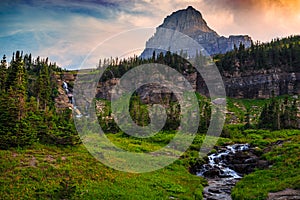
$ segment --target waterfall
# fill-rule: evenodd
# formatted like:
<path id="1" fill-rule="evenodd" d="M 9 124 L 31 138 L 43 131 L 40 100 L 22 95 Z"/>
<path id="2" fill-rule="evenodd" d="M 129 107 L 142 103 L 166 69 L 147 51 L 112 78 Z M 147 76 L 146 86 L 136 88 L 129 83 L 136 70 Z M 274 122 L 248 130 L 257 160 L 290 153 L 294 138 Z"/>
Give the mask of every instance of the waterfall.
<path id="1" fill-rule="evenodd" d="M 89 101 L 86 101 L 85 108 L 86 117 L 89 117 L 89 113 L 90 105 Z"/>
<path id="2" fill-rule="evenodd" d="M 69 92 L 68 84 L 64 81 L 63 83 L 63 87 L 66 92 L 67 95 Z"/>
<path id="3" fill-rule="evenodd" d="M 68 97 L 69 101 L 69 104 L 70 102 L 73 106 L 73 110 L 75 114 L 76 117 L 78 118 L 82 117 L 82 115 L 78 108 L 76 106 L 74 97 L 71 91 L 73 91 L 69 89 L 68 84 L 64 81 L 63 80 L 63 84 L 62 86 L 66 93 Z"/>

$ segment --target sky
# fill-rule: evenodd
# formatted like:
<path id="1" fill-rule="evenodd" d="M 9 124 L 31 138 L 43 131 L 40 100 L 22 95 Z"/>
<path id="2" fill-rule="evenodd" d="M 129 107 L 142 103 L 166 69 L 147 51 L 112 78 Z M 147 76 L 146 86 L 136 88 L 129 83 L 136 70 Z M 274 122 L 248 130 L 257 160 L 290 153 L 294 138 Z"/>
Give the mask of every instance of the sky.
<path id="1" fill-rule="evenodd" d="M 156 27 L 162 24 L 164 18 L 177 10 L 186 8 L 191 5 L 202 13 L 203 18 L 207 21 L 208 25 L 220 35 L 226 36 L 246 34 L 252 37 L 254 41 L 258 40 L 264 42 L 270 41 L 271 39 L 300 34 L 300 0 L 131 0 L 58 0 L 0 0 L 0 57 L 4 54 L 10 59 L 14 51 L 21 50 L 25 53 L 32 53 L 33 57 L 49 57 L 50 61 L 55 62 L 62 68 L 77 69 L 91 52 L 97 51 L 98 58 L 107 57 L 124 57 L 140 53 L 143 49 L 147 40 L 153 35 Z M 96 61 L 90 65 L 97 65 Z"/>

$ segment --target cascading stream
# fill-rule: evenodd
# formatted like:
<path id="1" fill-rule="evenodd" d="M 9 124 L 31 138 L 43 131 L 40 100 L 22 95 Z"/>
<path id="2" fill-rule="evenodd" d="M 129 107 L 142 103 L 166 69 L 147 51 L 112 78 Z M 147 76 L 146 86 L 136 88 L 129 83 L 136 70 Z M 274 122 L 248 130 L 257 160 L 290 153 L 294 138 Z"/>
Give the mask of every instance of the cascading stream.
<path id="1" fill-rule="evenodd" d="M 223 148 L 216 153 L 214 153 L 208 156 L 208 164 L 203 165 L 196 175 L 205 177 L 208 181 L 208 186 L 204 188 L 203 196 L 205 200 L 231 200 L 231 190 L 238 181 L 242 178 L 243 174 L 237 172 L 231 167 L 230 162 L 230 158 L 234 157 L 235 155 L 240 154 L 248 150 L 251 147 L 247 144 L 233 144 L 235 145 L 230 145 Z"/>
<path id="2" fill-rule="evenodd" d="M 64 81 L 63 80 L 63 84 L 62 86 L 65 91 L 68 97 L 69 100 L 69 104 L 70 102 L 73 106 L 73 108 L 76 114 L 75 116 L 78 117 L 82 117 L 82 116 L 81 112 L 77 109 L 75 102 L 75 99 L 74 99 L 72 91 L 69 89 L 68 84 Z"/>

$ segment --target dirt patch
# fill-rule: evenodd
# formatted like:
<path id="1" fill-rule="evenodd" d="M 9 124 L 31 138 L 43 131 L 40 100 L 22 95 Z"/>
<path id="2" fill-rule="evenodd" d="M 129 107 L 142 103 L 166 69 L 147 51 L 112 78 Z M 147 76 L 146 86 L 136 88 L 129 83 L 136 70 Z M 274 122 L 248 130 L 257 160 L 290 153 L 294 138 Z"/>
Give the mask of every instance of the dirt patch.
<path id="1" fill-rule="evenodd" d="M 269 193 L 268 195 L 268 199 L 266 200 L 300 200 L 300 190 L 287 189 L 285 190 L 273 193 Z"/>

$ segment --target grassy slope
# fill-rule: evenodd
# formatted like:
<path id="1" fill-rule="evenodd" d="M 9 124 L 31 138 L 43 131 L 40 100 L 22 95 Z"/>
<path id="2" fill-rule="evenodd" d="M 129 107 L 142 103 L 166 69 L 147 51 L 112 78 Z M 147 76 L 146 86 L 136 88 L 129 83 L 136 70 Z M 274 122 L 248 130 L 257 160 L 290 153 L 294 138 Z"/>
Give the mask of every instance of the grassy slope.
<path id="1" fill-rule="evenodd" d="M 259 130 L 259 131 L 252 130 L 254 131 L 248 131 L 248 133 L 245 137 L 250 144 L 258 146 L 258 150 L 269 146 L 273 143 L 271 151 L 262 155 L 274 164 L 269 169 L 263 170 L 258 170 L 253 173 L 246 176 L 239 182 L 237 184 L 233 190 L 232 195 L 233 199 L 238 200 L 262 200 L 266 199 L 269 192 L 274 192 L 283 190 L 289 188 L 300 189 L 300 130 L 292 130 L 288 131 L 284 130 L 272 132 Z M 274 142 L 279 140 L 285 141 L 282 145 L 274 145 Z"/>
<path id="2" fill-rule="evenodd" d="M 263 100 L 259 99 L 255 100 L 251 99 L 239 99 L 227 98 L 227 107 L 228 111 L 233 112 L 237 118 L 237 121 L 240 122 L 244 122 L 247 111 L 248 110 L 251 120 L 251 123 L 257 123 L 257 121 L 264 105 L 265 103 L 269 101 L 270 100 Z"/>
<path id="3" fill-rule="evenodd" d="M 266 199 L 269 192 L 273 192 L 283 190 L 287 188 L 296 188 L 300 189 L 300 130 L 287 130 L 273 131 L 273 132 L 265 130 L 248 130 L 242 131 L 240 125 L 231 125 L 227 127 L 230 137 L 231 142 L 240 143 L 249 143 L 253 146 L 256 146 L 258 151 L 262 151 L 266 147 L 271 146 L 279 140 L 287 141 L 281 146 L 274 146 L 270 152 L 262 155 L 267 159 L 273 163 L 273 165 L 270 169 L 264 170 L 258 170 L 251 174 L 244 177 L 236 186 L 233 190 L 232 194 L 233 200 L 261 200 Z M 243 122 L 247 109 L 249 112 L 252 124 L 257 123 L 258 118 L 264 104 L 270 101 L 270 99 L 263 100 L 233 99 L 230 98 L 227 100 L 228 110 L 234 113 L 238 120 L 238 122 Z M 276 97 L 277 100 L 283 100 L 287 96 Z"/>
<path id="4" fill-rule="evenodd" d="M 3 199 L 168 199 L 171 197 L 182 199 L 202 199 L 202 185 L 207 183 L 201 178 L 190 174 L 187 169 L 183 161 L 178 161 L 163 169 L 151 173 L 137 174 L 126 173 L 114 170 L 105 166 L 92 157 L 83 146 L 61 148 L 52 146 L 36 145 L 25 150 L 14 150 L 0 151 L 0 171 L 1 175 L 0 180 L 0 198 Z M 110 139 L 116 142 L 120 140 L 121 135 L 109 135 Z M 153 148 L 153 145 L 144 145 L 146 149 Z"/>
<path id="5" fill-rule="evenodd" d="M 251 121 L 251 124 L 257 124 L 260 114 L 263 109 L 264 105 L 271 102 L 271 99 L 241 99 L 227 98 L 227 107 L 228 111 L 234 113 L 238 123 L 242 123 L 245 122 L 245 115 L 248 113 Z M 275 97 L 275 101 L 283 102 L 287 97 L 291 103 L 293 100 L 292 96 L 286 95 Z M 299 99 L 298 102 L 299 104 Z"/>
<path id="6" fill-rule="evenodd" d="M 17 149 L 0 151 L 0 171 L 1 175 L 0 182 L 0 199 L 168 199 L 172 197 L 183 199 L 201 199 L 203 186 L 207 183 L 201 178 L 190 174 L 187 169 L 192 161 L 197 161 L 198 149 L 204 137 L 199 136 L 180 160 L 165 168 L 151 173 L 133 174 L 116 171 L 103 165 L 90 155 L 83 146 L 61 148 L 53 146 L 47 146 L 38 144 L 24 150 Z M 265 199 L 268 192 L 280 191 L 286 188 L 300 188 L 300 150 L 300 130 L 281 131 L 248 130 L 240 133 L 243 137 L 232 134 L 230 139 L 220 139 L 218 144 L 233 143 L 243 143 L 247 142 L 257 147 L 257 151 L 263 153 L 263 149 L 270 146 L 279 139 L 285 141 L 282 146 L 274 146 L 269 153 L 263 154 L 266 158 L 274 163 L 270 169 L 257 171 L 243 178 L 234 189 L 232 195 L 234 199 Z M 158 134 L 156 139 L 141 142 L 142 139 L 125 138 L 123 134 L 109 134 L 108 137 L 115 143 L 125 149 L 146 152 L 157 148 L 165 143 L 172 137 L 174 133 Z"/>

